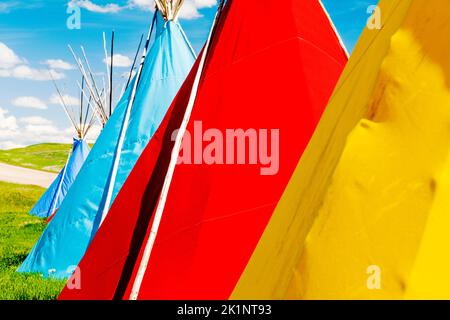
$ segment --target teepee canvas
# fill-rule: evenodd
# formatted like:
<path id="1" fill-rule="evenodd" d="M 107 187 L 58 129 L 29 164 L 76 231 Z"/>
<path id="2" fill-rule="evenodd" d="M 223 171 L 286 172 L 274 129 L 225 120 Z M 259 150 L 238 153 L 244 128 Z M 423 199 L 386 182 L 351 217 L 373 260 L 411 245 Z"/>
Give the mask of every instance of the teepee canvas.
<path id="1" fill-rule="evenodd" d="M 146 145 L 157 129 L 173 99 L 194 63 L 196 57 L 176 16 L 180 3 L 176 6 L 158 6 L 159 10 L 155 12 L 139 70 L 104 128 L 71 189 L 59 210 L 21 267 L 20 271 L 39 272 L 47 276 L 50 270 L 52 276 L 62 278 L 68 277 L 80 260 L 118 193 Z M 153 41 L 150 48 L 151 37 Z"/>
<path id="2" fill-rule="evenodd" d="M 179 93 L 161 126 L 138 161 L 79 266 L 83 283 L 80 290 L 65 288 L 59 299 L 225 299 L 229 298 L 312 135 L 347 60 L 347 56 L 328 18 L 319 2 L 314 0 L 267 0 L 262 4 L 260 0 L 227 1 L 200 59 Z M 233 147 L 225 148 L 227 138 Z"/>
<path id="3" fill-rule="evenodd" d="M 76 178 L 81 168 L 89 153 L 89 145 L 82 139 L 74 139 L 73 146 L 65 166 L 47 190 L 31 210 L 29 214 L 42 218 L 50 218 L 60 206 L 65 197 Z"/>
<path id="4" fill-rule="evenodd" d="M 88 144 L 85 140 L 86 136 L 94 124 L 95 116 L 95 112 L 90 102 L 85 104 L 81 93 L 80 104 L 76 109 L 66 104 L 65 99 L 55 82 L 55 86 L 60 98 L 61 105 L 77 133 L 77 137 L 73 139 L 73 145 L 65 165 L 54 181 L 31 210 L 29 214 L 42 218 L 50 218 L 59 208 L 75 180 L 89 153 L 90 149 Z M 82 82 L 84 87 L 84 77 Z"/>
<path id="5" fill-rule="evenodd" d="M 390 299 L 450 299 L 449 215 L 450 125 L 450 68 L 448 35 L 450 31 L 450 2 L 443 0 L 384 0 L 378 5 L 382 16 L 380 29 L 365 29 L 314 136 L 280 202 L 232 297 L 236 299 Z"/>

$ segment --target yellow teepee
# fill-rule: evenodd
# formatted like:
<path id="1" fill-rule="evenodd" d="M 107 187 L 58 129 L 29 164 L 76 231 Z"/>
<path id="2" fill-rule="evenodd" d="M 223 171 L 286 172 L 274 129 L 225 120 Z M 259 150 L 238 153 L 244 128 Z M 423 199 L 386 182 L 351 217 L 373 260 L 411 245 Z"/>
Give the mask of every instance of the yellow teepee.
<path id="1" fill-rule="evenodd" d="M 379 4 L 383 24 L 381 29 L 365 30 L 338 85 L 318 128 L 246 269 L 232 295 L 234 299 L 256 298 L 291 299 L 388 299 L 415 298 L 450 298 L 450 153 L 450 40 L 450 2 L 446 0 L 384 0 Z"/>

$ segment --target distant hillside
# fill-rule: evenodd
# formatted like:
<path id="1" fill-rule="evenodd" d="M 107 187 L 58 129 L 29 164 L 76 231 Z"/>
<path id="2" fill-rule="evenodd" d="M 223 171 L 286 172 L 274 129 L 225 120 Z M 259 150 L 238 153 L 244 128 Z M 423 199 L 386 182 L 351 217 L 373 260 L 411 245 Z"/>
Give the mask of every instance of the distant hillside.
<path id="1" fill-rule="evenodd" d="M 48 144 L 39 144 L 17 149 L 5 150 L 0 150 L 0 162 L 32 169 L 54 172 L 59 172 L 66 163 L 68 155 L 72 147 L 70 144 L 66 144 L 46 143 Z"/>

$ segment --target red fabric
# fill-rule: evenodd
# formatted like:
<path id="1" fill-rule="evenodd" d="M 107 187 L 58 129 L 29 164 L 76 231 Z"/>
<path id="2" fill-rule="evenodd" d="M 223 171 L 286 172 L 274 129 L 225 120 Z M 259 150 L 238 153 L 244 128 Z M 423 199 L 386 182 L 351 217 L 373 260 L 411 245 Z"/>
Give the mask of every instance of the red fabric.
<path id="1" fill-rule="evenodd" d="M 56 214 L 58 212 L 58 208 L 51 216 L 47 218 L 46 222 L 47 224 L 50 223 L 50 222 Z"/>
<path id="2" fill-rule="evenodd" d="M 122 275 L 124 269 L 129 269 L 128 265 L 136 260 L 133 254 L 138 254 L 146 233 L 148 225 L 151 225 L 152 207 L 159 196 L 161 188 L 170 159 L 170 152 L 173 146 L 171 139 L 172 132 L 180 126 L 189 97 L 198 65 L 197 61 L 173 102 L 160 126 L 139 159 L 129 177 L 122 188 L 125 192 L 119 192 L 104 222 L 98 231 L 79 265 L 81 277 L 81 290 L 72 290 L 65 287 L 58 299 L 114 299 L 115 292 Z"/>
<path id="3" fill-rule="evenodd" d="M 262 176 L 258 165 L 177 165 L 158 234 L 139 296 L 140 299 L 227 299 L 231 293 L 253 252 L 302 154 L 310 139 L 347 60 L 338 40 L 317 0 L 236 0 L 229 2 L 216 32 L 188 129 L 194 133 L 194 121 L 202 121 L 203 129 L 215 128 L 223 132 L 227 129 L 280 129 L 280 162 L 278 175 Z M 59 299 L 95 299 L 128 298 L 147 238 L 173 145 L 170 141 L 170 135 L 183 116 L 193 80 L 193 72 L 181 90 L 158 132 L 149 144 L 113 205 L 108 216 L 80 264 L 82 290 L 64 290 Z"/>

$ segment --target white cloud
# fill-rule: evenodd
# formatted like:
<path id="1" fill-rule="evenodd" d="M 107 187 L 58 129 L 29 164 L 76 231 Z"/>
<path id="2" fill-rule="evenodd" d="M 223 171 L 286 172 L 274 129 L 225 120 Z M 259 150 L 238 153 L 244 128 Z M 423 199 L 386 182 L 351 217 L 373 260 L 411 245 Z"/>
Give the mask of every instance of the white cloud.
<path id="1" fill-rule="evenodd" d="M 49 59 L 42 63 L 43 64 L 44 64 L 48 66 L 48 67 L 52 69 L 67 70 L 72 70 L 76 68 L 71 64 L 63 60 L 59 59 Z"/>
<path id="2" fill-rule="evenodd" d="M 60 134 L 61 131 L 53 125 L 47 125 L 49 124 L 43 125 L 44 124 L 36 125 L 30 125 L 32 124 L 24 126 L 27 132 L 31 132 L 38 136 L 47 136 L 56 135 Z"/>
<path id="3" fill-rule="evenodd" d="M 114 54 L 113 56 L 114 62 L 113 60 L 114 67 L 131 67 L 131 66 L 133 62 L 129 57 L 119 54 Z M 109 66 L 110 64 L 111 59 L 109 56 L 106 60 L 106 58 L 102 61 L 108 63 Z"/>
<path id="4" fill-rule="evenodd" d="M 0 69 L 8 69 L 16 66 L 17 65 L 22 63 L 24 61 L 18 57 L 16 53 L 2 42 L 0 42 Z"/>
<path id="5" fill-rule="evenodd" d="M 26 126 L 21 126 L 17 129 L 6 132 L 0 129 L 0 149 L 6 149 L 26 146 L 39 143 L 71 143 L 74 135 L 74 129 L 69 133 L 62 130 L 53 125 L 24 125 Z M 3 134 L 7 132 L 7 135 Z"/>
<path id="6" fill-rule="evenodd" d="M 51 80 L 51 74 L 55 80 L 59 80 L 65 78 L 65 76 L 63 73 L 56 71 L 52 69 L 50 71 L 46 69 L 37 69 L 29 66 L 26 60 L 20 57 L 11 49 L 7 45 L 0 41 L 0 78 L 11 78 L 31 80 L 40 81 L 46 81 Z"/>
<path id="7" fill-rule="evenodd" d="M 61 129 L 54 125 L 53 122 L 48 119 L 41 117 L 24 117 L 18 119 L 12 115 L 9 114 L 9 111 L 0 107 L 0 149 L 8 149 L 22 147 L 33 144 L 42 143 L 72 143 L 73 138 L 76 134 L 74 129 L 72 126 Z M 93 142 L 96 140 L 102 129 L 100 125 L 95 124 L 91 129 L 86 139 L 89 142 Z"/>
<path id="8" fill-rule="evenodd" d="M 149 10 L 153 11 L 155 7 L 155 2 L 152 0 L 129 0 L 129 2 L 128 2 L 130 7 L 136 7 L 143 10 L 149 11 Z"/>
<path id="9" fill-rule="evenodd" d="M 27 125 L 51 125 L 52 123 L 50 120 L 39 116 L 32 116 L 28 117 L 23 117 L 19 119 L 19 122 L 24 124 Z"/>
<path id="10" fill-rule="evenodd" d="M 84 5 L 78 5 L 87 9 L 94 12 L 105 13 L 116 13 L 122 10 L 127 8 L 131 9 L 136 8 L 141 10 L 150 11 L 154 11 L 155 5 L 154 0 L 129 0 L 127 6 L 118 6 L 107 8 L 109 6 L 113 6 L 113 4 L 109 4 L 104 6 L 95 5 L 92 1 L 72 0 L 69 4 L 74 3 L 81 3 Z M 185 0 L 179 14 L 179 18 L 188 20 L 195 19 L 199 18 L 203 16 L 199 11 L 201 9 L 214 7 L 217 3 L 217 0 Z"/>
<path id="11" fill-rule="evenodd" d="M 9 78 L 14 78 L 27 80 L 42 81 L 49 81 L 52 77 L 56 80 L 59 80 L 65 78 L 65 74 L 54 70 L 41 69 L 37 69 L 30 67 L 26 65 L 19 65 L 19 66 L 9 69 L 4 70 L 0 69 L 0 77 Z"/>
<path id="12" fill-rule="evenodd" d="M 47 109 L 47 105 L 41 100 L 38 98 L 30 96 L 25 96 L 21 97 L 18 97 L 11 101 L 12 105 L 19 107 L 37 109 L 43 110 Z"/>
<path id="13" fill-rule="evenodd" d="M 211 8 L 217 4 L 217 0 L 185 0 L 185 1 L 180 11 L 179 16 L 180 19 L 184 19 L 188 20 L 195 19 L 203 17 L 203 16 L 199 11 L 199 9 L 207 8 Z"/>
<path id="14" fill-rule="evenodd" d="M 186 2 L 181 9 L 178 17 L 189 20 L 196 19 L 202 17 L 202 16 L 199 12 L 195 6 L 192 2 Z"/>
<path id="15" fill-rule="evenodd" d="M 98 5 L 89 0 L 71 0 L 68 4 L 69 7 L 78 7 L 83 8 L 89 11 L 97 13 L 117 13 L 126 8 L 113 3 L 109 3 L 104 5 Z"/>
<path id="16" fill-rule="evenodd" d="M 72 106 L 76 107 L 80 105 L 80 101 L 79 98 L 65 94 L 63 95 L 62 95 L 64 102 L 66 106 Z M 58 104 L 58 105 L 62 104 L 60 96 L 57 94 L 53 94 L 50 98 L 50 100 L 49 100 L 51 104 Z"/>
<path id="17" fill-rule="evenodd" d="M 198 8 L 210 8 L 216 5 L 217 4 L 217 0 L 186 0 L 189 1 L 193 1 Z"/>
<path id="18" fill-rule="evenodd" d="M 46 142 L 65 143 L 71 143 L 74 132 L 73 127 L 68 130 L 61 130 L 54 125 L 50 120 L 40 117 L 25 117 L 18 120 L 13 116 L 9 114 L 8 110 L 0 108 L 0 149 L 7 149 L 21 147 L 33 144 Z"/>
<path id="19" fill-rule="evenodd" d="M 11 0 L 7 1 L 3 0 L 0 4 L 0 14 L 3 13 L 8 13 L 16 9 L 33 9 L 39 7 L 43 5 L 40 1 L 27 1 Z"/>
<path id="20" fill-rule="evenodd" d="M 25 147 L 27 145 L 19 144 L 18 144 L 12 141 L 7 140 L 5 141 L 1 141 L 0 139 L 0 149 L 4 150 L 8 150 L 13 149 Z"/>
<path id="21" fill-rule="evenodd" d="M 13 116 L 9 115 L 9 111 L 0 107 L 0 130 L 16 130 L 18 127 L 17 123 L 17 119 Z"/>
<path id="22" fill-rule="evenodd" d="M 12 148 L 17 147 L 17 143 L 15 143 L 13 139 L 18 129 L 17 119 L 13 115 L 9 115 L 9 111 L 0 107 L 0 148 L 4 149 L 8 149 Z"/>

